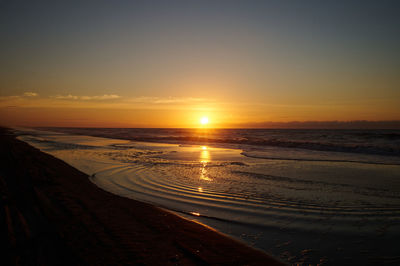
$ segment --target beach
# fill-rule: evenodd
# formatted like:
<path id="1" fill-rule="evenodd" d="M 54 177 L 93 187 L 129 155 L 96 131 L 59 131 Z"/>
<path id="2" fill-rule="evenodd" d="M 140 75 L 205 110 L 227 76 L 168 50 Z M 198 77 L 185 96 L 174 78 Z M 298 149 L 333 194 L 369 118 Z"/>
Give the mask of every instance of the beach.
<path id="1" fill-rule="evenodd" d="M 280 130 L 216 130 L 198 131 L 191 129 L 96 129 L 52 128 L 48 129 L 16 128 L 12 131 L 19 139 L 85 173 L 88 180 L 103 190 L 119 196 L 143 202 L 205 225 L 257 249 L 262 250 L 288 264 L 377 264 L 396 265 L 399 260 L 396 242 L 400 233 L 399 184 L 400 164 L 397 145 L 398 131 L 384 131 Z"/>
<path id="2" fill-rule="evenodd" d="M 249 247 L 200 224 L 181 218 L 174 214 L 148 204 L 114 195 L 99 188 L 89 181 L 88 176 L 60 160 L 16 139 L 7 129 L 1 129 L 0 139 L 1 151 L 1 170 L 2 214 L 1 227 L 4 235 L 9 237 L 2 238 L 4 249 L 2 264 L 81 265 L 89 264 L 104 265 L 128 264 L 161 265 L 202 265 L 211 264 L 240 265 L 281 265 L 281 263 L 262 252 Z"/>

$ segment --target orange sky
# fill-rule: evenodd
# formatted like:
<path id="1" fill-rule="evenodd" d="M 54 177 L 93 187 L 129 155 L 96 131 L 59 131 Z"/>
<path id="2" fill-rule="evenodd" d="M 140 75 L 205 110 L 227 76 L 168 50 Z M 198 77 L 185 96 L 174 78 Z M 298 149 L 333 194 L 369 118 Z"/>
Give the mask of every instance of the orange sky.
<path id="1" fill-rule="evenodd" d="M 85 1 L 74 2 L 49 1 L 39 2 L 22 0 L 2 2 L 0 12 L 0 125 L 107 127 L 199 127 L 202 115 L 210 118 L 209 127 L 244 127 L 265 122 L 353 120 L 400 120 L 400 30 L 399 4 L 395 1 L 382 4 L 378 1 L 365 1 L 362 6 L 358 1 L 348 0 L 345 5 L 335 1 L 320 3 L 316 1 L 232 1 L 225 3 L 218 1 L 100 1 L 95 6 Z"/>
<path id="2" fill-rule="evenodd" d="M 20 125 L 27 126 L 100 127 L 201 127 L 200 120 L 204 116 L 210 119 L 208 127 L 246 127 L 246 124 L 267 122 L 313 121 L 343 120 L 341 121 L 358 120 L 396 120 L 399 116 L 399 110 L 395 99 L 391 102 L 385 100 L 385 105 L 378 108 L 370 108 L 371 106 L 381 104 L 378 100 L 355 103 L 334 103 L 321 105 L 315 104 L 305 105 L 289 104 L 285 105 L 250 102 L 226 102 L 214 99 L 196 98 L 150 98 L 146 97 L 134 98 L 126 98 L 109 95 L 104 95 L 78 98 L 71 96 L 59 97 L 41 97 L 32 93 L 26 93 L 25 95 L 4 97 L 0 98 L 0 116 L 2 124 L 12 126 Z"/>

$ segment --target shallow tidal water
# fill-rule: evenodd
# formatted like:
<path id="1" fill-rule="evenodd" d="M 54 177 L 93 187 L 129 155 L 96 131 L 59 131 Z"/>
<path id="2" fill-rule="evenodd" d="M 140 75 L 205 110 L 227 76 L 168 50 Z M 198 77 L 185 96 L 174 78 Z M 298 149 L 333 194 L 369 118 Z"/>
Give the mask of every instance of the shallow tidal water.
<path id="1" fill-rule="evenodd" d="M 62 160 L 89 175 L 92 182 L 103 189 L 122 196 L 150 203 L 175 212 L 185 217 L 202 223 L 260 249 L 289 264 L 385 264 L 400 265 L 400 247 L 398 243 L 400 236 L 400 158 L 395 156 L 312 150 L 299 148 L 229 144 L 208 145 L 152 143 L 32 130 L 16 131 L 20 139 Z"/>

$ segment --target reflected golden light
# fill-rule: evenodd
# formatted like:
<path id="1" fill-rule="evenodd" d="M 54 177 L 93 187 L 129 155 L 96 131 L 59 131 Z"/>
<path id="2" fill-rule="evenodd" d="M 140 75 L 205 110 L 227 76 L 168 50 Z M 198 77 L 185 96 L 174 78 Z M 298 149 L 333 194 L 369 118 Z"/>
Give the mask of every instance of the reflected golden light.
<path id="1" fill-rule="evenodd" d="M 207 170 L 206 168 L 207 164 L 210 160 L 210 155 L 209 151 L 208 151 L 206 146 L 202 146 L 202 150 L 200 154 L 200 161 L 202 164 L 202 166 L 200 174 L 200 179 L 203 180 L 208 181 L 212 181 L 212 179 L 207 176 Z"/>
<path id="2" fill-rule="evenodd" d="M 200 120 L 200 122 L 203 126 L 208 124 L 209 122 L 209 121 L 208 117 L 202 117 Z"/>
<path id="3" fill-rule="evenodd" d="M 210 181 L 212 181 L 212 179 L 207 176 L 207 172 L 206 165 L 207 167 L 207 162 L 202 162 L 203 164 L 202 169 L 201 167 L 200 178 L 201 180 Z"/>
<path id="4" fill-rule="evenodd" d="M 200 213 L 196 212 L 191 212 L 189 213 L 195 216 L 200 216 Z"/>
<path id="5" fill-rule="evenodd" d="M 209 162 L 210 158 L 210 155 L 208 150 L 202 150 L 200 154 L 200 158 L 202 163 L 206 163 Z"/>
<path id="6" fill-rule="evenodd" d="M 203 188 L 201 187 L 199 187 L 198 190 L 199 192 L 203 192 Z"/>

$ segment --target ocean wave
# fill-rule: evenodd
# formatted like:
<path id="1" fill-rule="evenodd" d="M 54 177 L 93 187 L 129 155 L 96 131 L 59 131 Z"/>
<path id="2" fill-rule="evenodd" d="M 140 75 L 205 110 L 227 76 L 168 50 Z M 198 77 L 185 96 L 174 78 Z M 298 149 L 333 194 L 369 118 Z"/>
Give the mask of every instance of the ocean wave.
<path id="1" fill-rule="evenodd" d="M 264 159 L 273 160 L 286 160 L 297 161 L 320 162 L 327 162 L 350 163 L 372 164 L 383 165 L 400 165 L 400 158 L 391 156 L 387 156 L 377 157 L 382 155 L 370 155 L 370 157 L 364 158 L 359 156 L 355 156 L 350 153 L 338 153 L 326 155 L 327 154 L 321 154 L 315 155 L 311 154 L 299 154 L 295 157 L 292 155 L 282 154 L 282 151 L 275 153 L 277 154 L 266 153 L 262 151 L 253 152 L 251 151 L 245 151 L 241 153 L 241 154 L 247 157 L 252 158 Z"/>
<path id="2" fill-rule="evenodd" d="M 269 146 L 324 151 L 394 156 L 400 157 L 400 130 L 279 130 L 257 129 L 218 129 L 210 130 L 182 129 L 139 129 L 115 128 L 111 129 L 99 128 L 95 129 L 91 128 L 40 128 L 42 129 L 66 133 L 79 134 L 100 137 L 124 139 L 128 140 L 148 142 L 170 143 L 186 145 L 190 144 L 211 145 L 209 144 L 220 145 L 227 144 L 257 146 Z M 125 148 L 122 144 L 119 148 Z"/>
<path id="3" fill-rule="evenodd" d="M 335 190 L 339 191 L 343 191 L 343 189 L 349 190 L 353 193 L 368 196 L 376 196 L 380 197 L 382 196 L 399 200 L 400 198 L 399 193 L 396 193 L 387 189 L 380 189 L 372 187 L 354 186 L 354 185 L 329 182 L 319 181 L 288 177 L 271 175 L 258 173 L 242 171 L 233 171 L 233 173 L 246 176 L 251 178 L 268 180 L 282 182 L 280 183 L 294 184 L 289 188 L 293 189 L 298 187 L 298 184 L 307 185 L 307 189 L 310 190 L 312 185 L 320 187 L 321 186 L 330 187 L 331 191 Z"/>
<path id="4" fill-rule="evenodd" d="M 57 150 L 67 150 L 71 149 L 72 150 L 83 149 L 87 150 L 91 149 L 95 149 L 99 148 L 94 146 L 88 145 L 69 143 L 63 142 L 50 140 L 39 137 L 33 136 L 25 136 L 25 141 L 44 145 L 47 147 L 46 150 L 52 149 Z"/>

